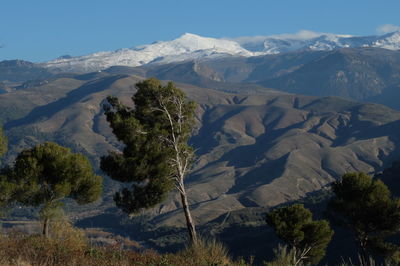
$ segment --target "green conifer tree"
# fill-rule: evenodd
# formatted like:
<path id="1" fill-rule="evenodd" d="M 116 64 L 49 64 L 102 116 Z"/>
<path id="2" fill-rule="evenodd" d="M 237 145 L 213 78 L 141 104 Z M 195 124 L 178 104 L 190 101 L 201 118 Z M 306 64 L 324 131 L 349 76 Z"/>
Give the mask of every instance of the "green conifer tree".
<path id="1" fill-rule="evenodd" d="M 368 250 L 386 256 L 390 256 L 398 252 L 398 247 L 386 241 L 386 239 L 400 230 L 400 200 L 392 197 L 391 193 L 387 187 L 382 181 L 373 179 L 365 173 L 349 173 L 344 175 L 341 179 L 335 182 L 332 187 L 335 195 L 330 202 L 328 206 L 331 214 L 339 224 L 348 228 L 353 231 L 356 241 L 360 248 L 364 260 L 368 260 Z"/>
<path id="2" fill-rule="evenodd" d="M 305 262 L 309 263 L 316 264 L 324 257 L 326 248 L 331 240 L 333 233 L 333 231 L 326 220 L 322 220 L 314 221 L 312 218 L 312 213 L 301 204 L 295 204 L 295 205 L 283 207 L 276 209 L 267 214 L 267 224 L 274 228 L 276 235 L 289 245 L 294 251 L 294 265 L 298 265 Z"/>
<path id="3" fill-rule="evenodd" d="M 195 103 L 187 100 L 184 93 L 176 87 L 171 82 L 164 86 L 156 79 L 152 78 L 136 84 L 138 90 L 132 98 L 136 108 L 130 108 L 124 105 L 115 97 L 107 97 L 108 103 L 104 108 L 107 119 L 117 139 L 126 145 L 122 152 L 112 152 L 101 159 L 101 169 L 114 179 L 119 181 L 132 183 L 131 189 L 124 189 L 115 195 L 116 204 L 125 212 L 131 214 L 136 213 L 140 210 L 152 207 L 164 200 L 168 194 L 174 187 L 179 191 L 189 234 L 192 243 L 196 243 L 197 239 L 195 225 L 190 212 L 184 180 L 190 168 L 194 154 L 192 149 L 187 143 L 191 135 L 194 124 Z"/>
<path id="4" fill-rule="evenodd" d="M 12 191 L 12 200 L 20 203 L 26 206 L 40 207 L 40 212 L 43 223 L 43 234 L 48 236 L 48 233 L 50 221 L 59 210 L 62 205 L 61 199 L 70 198 L 74 200 L 79 204 L 86 204 L 95 201 L 100 197 L 102 190 L 102 178 L 94 174 L 92 167 L 88 159 L 80 154 L 74 154 L 69 149 L 50 142 L 45 143 L 23 151 L 18 155 L 13 166 L 3 171 L 7 178 L 4 183 L 4 188 L 10 188 L 4 191 Z"/>

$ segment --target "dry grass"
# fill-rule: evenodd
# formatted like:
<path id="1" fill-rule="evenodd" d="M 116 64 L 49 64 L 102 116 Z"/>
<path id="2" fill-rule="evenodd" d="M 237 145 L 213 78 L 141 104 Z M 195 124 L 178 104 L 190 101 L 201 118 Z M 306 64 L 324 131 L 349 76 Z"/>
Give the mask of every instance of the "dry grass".
<path id="1" fill-rule="evenodd" d="M 131 265 L 155 266 L 182 265 L 194 266 L 201 265 L 245 265 L 244 263 L 234 262 L 229 258 L 226 248 L 216 241 L 203 241 L 194 247 L 188 248 L 176 254 L 159 254 L 153 251 L 148 251 L 140 252 L 129 249 L 125 249 L 118 243 L 113 245 L 103 246 L 95 246 L 90 244 L 83 231 L 77 229 L 65 222 L 59 222 L 52 225 L 51 238 L 46 239 L 41 235 L 29 235 L 25 233 L 14 232 L 0 236 L 0 265 L 38 266 L 57 265 L 63 266 L 94 265 L 120 266 Z M 105 237 L 107 235 L 99 233 Z"/>
<path id="2" fill-rule="evenodd" d="M 84 230 L 85 235 L 88 239 L 88 241 L 90 245 L 101 246 L 115 246 L 119 245 L 120 247 L 124 249 L 135 250 L 137 251 L 142 250 L 140 244 L 128 238 L 113 234 L 114 233 L 107 232 L 100 229 L 92 228 L 88 229 Z"/>

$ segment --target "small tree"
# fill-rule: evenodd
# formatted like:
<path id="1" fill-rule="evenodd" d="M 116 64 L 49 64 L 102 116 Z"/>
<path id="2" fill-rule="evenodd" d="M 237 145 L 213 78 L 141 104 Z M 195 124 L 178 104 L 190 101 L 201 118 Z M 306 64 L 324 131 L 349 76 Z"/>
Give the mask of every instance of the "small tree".
<path id="1" fill-rule="evenodd" d="M 326 220 L 322 220 L 316 221 L 312 220 L 312 213 L 301 204 L 295 204 L 295 205 L 279 208 L 274 210 L 267 214 L 267 224 L 271 226 L 276 231 L 274 232 L 294 250 L 294 265 L 298 265 L 303 262 L 309 262 L 313 264 L 317 264 L 325 254 L 325 250 L 331 239 L 333 234 L 333 231 Z"/>
<path id="2" fill-rule="evenodd" d="M 125 212 L 131 214 L 136 213 L 140 210 L 152 207 L 163 201 L 171 190 L 175 187 L 180 194 L 189 234 L 192 244 L 197 241 L 195 225 L 190 213 L 186 190 L 184 184 L 184 180 L 190 168 L 193 157 L 193 150 L 187 143 L 194 125 L 194 117 L 195 103 L 187 101 L 184 93 L 174 86 L 171 82 L 164 86 L 157 80 L 153 78 L 136 84 L 138 90 L 132 98 L 135 105 L 134 109 L 121 104 L 116 97 L 107 97 L 108 103 L 104 108 L 107 119 L 116 136 L 125 146 L 122 153 L 112 151 L 108 156 L 101 158 L 101 169 L 114 179 L 119 181 L 132 183 L 132 188 L 123 190 L 115 195 L 116 204 Z"/>
<path id="3" fill-rule="evenodd" d="M 6 207 L 12 201 L 12 197 L 15 187 L 15 186 L 7 181 L 7 177 L 5 173 L 6 170 L 1 170 L 0 175 L 0 207 Z M 7 150 L 7 140 L 1 128 L 0 129 L 0 158 Z"/>
<path id="4" fill-rule="evenodd" d="M 4 154 L 7 150 L 7 139 L 3 132 L 3 131 L 0 127 L 0 156 L 4 155 Z"/>
<path id="5" fill-rule="evenodd" d="M 398 248 L 392 244 L 385 241 L 386 238 L 395 233 L 400 229 L 400 200 L 392 197 L 391 193 L 385 184 L 379 180 L 374 180 L 369 176 L 364 173 L 347 173 L 340 180 L 333 183 L 332 188 L 335 195 L 329 203 L 328 207 L 338 223 L 350 229 L 354 232 L 356 240 L 362 252 L 363 259 L 367 259 L 367 249 L 385 255 L 394 254 Z"/>
<path id="6" fill-rule="evenodd" d="M 92 167 L 87 158 L 80 154 L 74 154 L 68 149 L 51 142 L 47 142 L 30 149 L 24 150 L 17 156 L 14 166 L 6 171 L 7 182 L 14 185 L 13 194 L 13 200 L 27 206 L 41 206 L 40 213 L 43 223 L 43 234 L 48 237 L 48 230 L 50 221 L 59 210 L 62 205 L 61 199 L 68 198 L 74 199 L 79 204 L 84 204 L 92 202 L 96 200 L 100 197 L 102 190 L 102 178 L 94 174 Z"/>

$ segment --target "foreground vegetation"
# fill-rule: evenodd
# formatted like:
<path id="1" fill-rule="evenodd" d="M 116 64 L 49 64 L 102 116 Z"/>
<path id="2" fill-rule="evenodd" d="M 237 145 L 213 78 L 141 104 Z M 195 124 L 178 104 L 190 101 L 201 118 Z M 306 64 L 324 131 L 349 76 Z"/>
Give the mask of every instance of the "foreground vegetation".
<path id="1" fill-rule="evenodd" d="M 51 228 L 51 237 L 46 237 L 40 234 L 34 235 L 29 235 L 16 232 L 5 234 L 0 236 L 0 265 L 44 265 L 135 265 L 225 265 L 249 265 L 242 261 L 234 261 L 229 258 L 227 250 L 223 245 L 215 241 L 208 241 L 204 240 L 198 241 L 196 248 L 188 247 L 181 251 L 175 254 L 160 254 L 151 250 L 141 251 L 125 248 L 122 242 L 106 246 L 94 246 L 81 230 L 75 228 L 66 222 L 55 222 Z"/>
<path id="2" fill-rule="evenodd" d="M 77 229 L 65 222 L 54 222 L 51 231 L 51 237 L 46 237 L 41 234 L 30 235 L 17 232 L 11 232 L 0 235 L 0 265 L 9 266 L 27 266 L 34 265 L 47 266 L 54 265 L 67 266 L 89 265 L 126 266 L 131 265 L 154 266 L 172 266 L 176 265 L 195 266 L 249 266 L 253 265 L 276 266 L 295 266 L 314 265 L 297 259 L 296 249 L 285 245 L 279 245 L 274 251 L 274 257 L 272 261 L 267 261 L 257 264 L 252 263 L 254 258 L 234 260 L 229 257 L 228 250 L 224 245 L 214 240 L 199 239 L 195 247 L 191 246 L 175 253 L 160 254 L 152 250 L 141 250 L 137 247 L 131 248 L 125 246 L 123 241 L 119 241 L 114 244 L 105 246 L 94 245 L 85 235 L 84 231 Z M 399 265 L 394 262 L 378 263 L 371 257 L 365 259 L 360 255 L 356 260 L 342 258 L 342 262 L 336 265 L 344 266 L 363 265 L 367 266 L 388 265 Z"/>

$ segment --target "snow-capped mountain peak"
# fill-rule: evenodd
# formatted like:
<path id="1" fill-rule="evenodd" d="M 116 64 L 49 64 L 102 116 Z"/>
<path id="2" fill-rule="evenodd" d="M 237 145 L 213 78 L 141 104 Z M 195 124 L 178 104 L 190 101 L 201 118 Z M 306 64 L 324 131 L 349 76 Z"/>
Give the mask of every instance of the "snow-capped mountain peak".
<path id="1" fill-rule="evenodd" d="M 241 56 L 248 57 L 260 55 L 281 53 L 299 50 L 332 50 L 341 48 L 366 47 L 376 47 L 395 50 L 400 49 L 400 32 L 394 32 L 379 36 L 362 36 L 340 35 L 328 33 L 320 33 L 309 31 L 301 31 L 296 34 L 287 34 L 268 36 L 244 37 L 233 39 L 220 38 L 222 39 L 205 37 L 190 33 L 185 33 L 176 39 L 169 41 L 160 41 L 150 44 L 108 52 L 100 52 L 78 57 L 61 57 L 51 61 L 41 64 L 46 67 L 58 69 L 62 71 L 86 72 L 104 69 L 115 65 L 130 66 L 138 66 L 153 63 L 159 64 L 204 58 L 227 56 Z"/>
<path id="2" fill-rule="evenodd" d="M 141 46 L 137 48 L 133 48 L 133 50 L 148 51 L 146 52 L 152 51 L 156 57 L 168 55 L 180 54 L 190 52 L 201 50 L 207 50 L 211 49 L 217 52 L 233 54 L 238 54 L 242 53 L 245 55 L 250 55 L 248 51 L 240 46 L 237 42 L 232 41 L 223 39 L 219 39 L 204 37 L 194 34 L 186 33 L 176 39 L 171 41 L 159 42 L 149 45 Z"/>
<path id="3" fill-rule="evenodd" d="M 65 71 L 74 71 L 83 72 L 101 70 L 115 65 L 132 66 L 139 66 L 153 62 L 162 63 L 166 63 L 204 57 L 229 55 L 252 56 L 253 53 L 240 46 L 237 42 L 231 40 L 210 38 L 200 36 L 195 34 L 186 33 L 178 38 L 171 41 L 159 41 L 148 45 L 144 45 L 129 49 L 121 49 L 110 52 L 100 52 L 84 56 L 68 58 L 59 58 L 49 62 L 44 63 L 43 65 L 50 68 L 56 68 Z"/>

